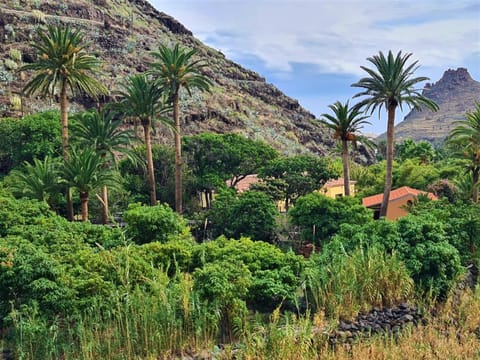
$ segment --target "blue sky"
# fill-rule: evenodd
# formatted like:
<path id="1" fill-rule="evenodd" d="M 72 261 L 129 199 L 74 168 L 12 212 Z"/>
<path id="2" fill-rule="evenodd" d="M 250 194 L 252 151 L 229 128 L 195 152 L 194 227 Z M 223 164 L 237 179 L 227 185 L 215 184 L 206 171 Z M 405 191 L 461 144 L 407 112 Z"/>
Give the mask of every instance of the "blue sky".
<path id="1" fill-rule="evenodd" d="M 299 100 L 300 104 L 318 117 L 329 111 L 328 106 L 338 100 L 345 102 L 360 90 L 349 86 L 365 75 L 360 65 L 371 67 L 366 58 L 379 52 L 400 51 L 413 53 L 411 60 L 418 60 L 420 67 L 415 75 L 429 77 L 431 82 L 438 81 L 445 70 L 466 67 L 475 80 L 480 81 L 480 1 L 476 0 L 302 0 L 148 0 L 159 10 L 171 15 L 192 31 L 197 38 L 211 47 L 221 51 L 230 59 L 258 73 L 289 96 Z M 365 132 L 382 133 L 386 127 L 386 116 L 381 112 L 380 117 L 375 113 L 371 120 L 372 125 L 365 128 Z M 397 122 L 402 120 L 407 111 L 397 114 Z M 351 99 L 350 104 L 355 103 L 356 99 Z"/>

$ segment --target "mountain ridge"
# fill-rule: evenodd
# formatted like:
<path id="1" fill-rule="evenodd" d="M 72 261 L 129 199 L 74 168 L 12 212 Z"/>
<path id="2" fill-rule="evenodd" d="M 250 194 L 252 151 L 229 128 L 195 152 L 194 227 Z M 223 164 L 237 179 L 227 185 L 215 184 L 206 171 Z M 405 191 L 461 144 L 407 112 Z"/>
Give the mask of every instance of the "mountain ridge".
<path id="1" fill-rule="evenodd" d="M 422 95 L 436 102 L 439 106 L 437 113 L 427 109 L 417 110 L 411 110 L 402 121 L 395 126 L 395 139 L 398 143 L 405 139 L 411 139 L 416 141 L 425 140 L 435 144 L 438 144 L 444 141 L 448 134 L 454 127 L 454 122 L 465 119 L 465 114 L 474 110 L 476 102 L 480 102 L 480 82 L 473 79 L 466 68 L 461 67 L 456 69 L 450 69 L 446 70 L 440 80 L 434 83 L 427 83 L 422 91 Z M 386 133 L 379 135 L 378 139 L 386 139 Z"/>

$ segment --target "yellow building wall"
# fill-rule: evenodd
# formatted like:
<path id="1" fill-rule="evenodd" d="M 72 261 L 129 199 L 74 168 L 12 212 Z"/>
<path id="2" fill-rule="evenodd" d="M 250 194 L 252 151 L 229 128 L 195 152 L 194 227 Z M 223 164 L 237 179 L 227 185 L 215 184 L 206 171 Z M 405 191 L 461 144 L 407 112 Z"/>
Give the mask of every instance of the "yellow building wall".
<path id="1" fill-rule="evenodd" d="M 319 190 L 320 193 L 326 196 L 334 199 L 339 196 L 345 196 L 344 188 L 343 184 L 338 186 L 330 186 L 326 188 L 323 188 Z M 355 194 L 355 184 L 350 184 L 350 194 L 353 195 Z"/>
<path id="2" fill-rule="evenodd" d="M 390 220 L 395 220 L 408 214 L 408 212 L 406 208 L 409 204 L 409 202 L 413 202 L 415 200 L 415 196 L 413 195 L 408 195 L 404 197 L 393 201 L 390 201 L 387 211 L 386 218 Z"/>

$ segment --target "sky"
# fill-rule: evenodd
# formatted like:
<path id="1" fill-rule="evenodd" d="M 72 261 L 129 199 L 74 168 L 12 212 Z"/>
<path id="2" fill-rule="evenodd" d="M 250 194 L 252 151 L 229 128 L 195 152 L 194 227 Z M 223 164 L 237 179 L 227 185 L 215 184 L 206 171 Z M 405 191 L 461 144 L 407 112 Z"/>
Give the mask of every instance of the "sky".
<path id="1" fill-rule="evenodd" d="M 229 59 L 257 72 L 287 95 L 298 100 L 302 106 L 318 117 L 332 111 L 327 107 L 337 101 L 354 103 L 359 100 L 351 97 L 362 89 L 349 86 L 367 74 L 359 66 L 373 67 L 366 59 L 382 51 L 412 53 L 411 61 L 417 61 L 420 66 L 415 75 L 429 77 L 431 82 L 437 82 L 447 69 L 467 68 L 474 80 L 480 81 L 480 0 L 474 0 L 250 0 L 148 0 L 155 8 L 175 18 L 193 32 L 194 36 L 207 45 L 222 52 Z M 365 133 L 383 133 L 386 128 L 386 113 L 375 113 L 370 120 L 372 124 L 363 129 Z M 397 124 L 409 111 L 405 109 L 397 114 Z"/>

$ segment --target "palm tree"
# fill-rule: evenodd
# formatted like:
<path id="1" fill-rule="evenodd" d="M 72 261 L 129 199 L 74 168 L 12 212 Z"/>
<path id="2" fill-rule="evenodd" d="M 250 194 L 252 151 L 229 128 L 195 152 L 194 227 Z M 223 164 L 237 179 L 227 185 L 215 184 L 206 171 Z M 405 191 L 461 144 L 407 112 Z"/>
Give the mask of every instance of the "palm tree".
<path id="1" fill-rule="evenodd" d="M 131 158 L 133 154 L 128 147 L 135 142 L 137 138 L 132 130 L 122 128 L 123 122 L 114 116 L 113 112 L 105 109 L 101 111 L 95 110 L 81 113 L 76 116 L 76 121 L 72 123 L 71 130 L 75 140 L 78 146 L 83 146 L 90 147 L 100 154 L 104 159 L 106 166 L 116 163 L 116 156 L 120 154 L 126 155 Z M 103 210 L 102 219 L 104 224 L 108 223 L 109 218 L 108 189 L 105 184 L 102 188 L 102 200 Z"/>
<path id="2" fill-rule="evenodd" d="M 59 192 L 61 180 L 59 170 L 58 162 L 47 155 L 42 161 L 36 158 L 33 161 L 33 165 L 25 161 L 22 169 L 13 169 L 6 179 L 5 182 L 14 195 L 46 202 L 53 211 L 54 196 Z"/>
<path id="3" fill-rule="evenodd" d="M 354 107 L 349 108 L 349 104 L 348 101 L 344 104 L 338 101 L 328 107 L 333 111 L 334 115 L 326 114 L 322 114 L 321 122 L 334 131 L 334 138 L 340 140 L 342 144 L 342 157 L 343 167 L 344 189 L 346 196 L 350 196 L 350 177 L 348 157 L 348 142 L 353 142 L 354 146 L 358 138 L 358 132 L 364 124 L 371 124 L 365 120 L 369 116 L 361 116 L 360 108 Z"/>
<path id="4" fill-rule="evenodd" d="M 24 65 L 20 70 L 33 70 L 35 73 L 32 79 L 25 85 L 24 90 L 25 95 L 29 96 L 35 93 L 39 93 L 43 95 L 54 95 L 56 90 L 59 90 L 61 119 L 62 146 L 64 159 L 68 161 L 69 153 L 68 116 L 67 109 L 68 105 L 67 92 L 69 88 L 72 93 L 85 93 L 93 97 L 108 93 L 107 88 L 92 76 L 98 71 L 100 63 L 96 57 L 87 54 L 86 49 L 88 44 L 83 41 L 83 35 L 77 30 L 73 30 L 69 27 L 52 26 L 48 25 L 46 33 L 42 30 L 38 30 L 39 41 L 31 45 L 37 51 L 37 58 L 36 62 Z M 67 189 L 68 218 L 73 221 L 73 209 L 70 193 Z"/>
<path id="5" fill-rule="evenodd" d="M 379 112 L 384 106 L 388 114 L 387 127 L 387 145 L 386 168 L 385 185 L 383 199 L 380 211 L 380 216 L 386 216 L 389 197 L 392 185 L 392 174 L 393 158 L 394 136 L 395 112 L 398 106 L 401 110 L 403 104 L 420 111 L 423 106 L 434 111 L 438 110 L 438 104 L 422 95 L 414 86 L 423 81 L 429 80 L 429 77 L 412 77 L 418 68 L 416 61 L 407 66 L 407 62 L 412 55 L 411 53 L 403 54 L 400 50 L 395 57 L 391 50 L 386 57 L 382 52 L 366 59 L 376 67 L 372 69 L 362 66 L 361 67 L 369 76 L 361 79 L 350 86 L 366 89 L 353 97 L 367 96 L 358 104 L 359 108 L 365 106 L 365 111 L 373 113 L 378 108 Z"/>
<path id="6" fill-rule="evenodd" d="M 80 197 L 82 217 L 82 221 L 88 221 L 88 204 L 91 192 L 105 185 L 112 187 L 118 186 L 119 182 L 118 176 L 112 171 L 104 166 L 105 162 L 101 154 L 90 148 L 79 150 L 72 148 L 69 159 L 64 161 L 62 172 L 62 176 L 67 185 L 79 191 Z"/>
<path id="7" fill-rule="evenodd" d="M 172 48 L 161 45 L 158 52 L 151 52 L 152 56 L 158 61 L 151 64 L 151 72 L 156 78 L 158 86 L 168 91 L 169 98 L 173 104 L 173 118 L 175 126 L 175 197 L 176 212 L 180 214 L 183 212 L 182 203 L 182 164 L 181 141 L 181 126 L 179 112 L 179 93 L 181 88 L 185 88 L 191 97 L 191 90 L 195 88 L 201 91 L 208 91 L 213 83 L 201 73 L 201 69 L 207 65 L 199 60 L 192 60 L 197 51 L 183 48 L 177 44 Z"/>
<path id="8" fill-rule="evenodd" d="M 477 204 L 478 200 L 478 197 L 480 175 L 480 103 L 477 103 L 473 112 L 466 114 L 465 120 L 455 122 L 457 125 L 451 132 L 448 139 L 449 144 L 453 147 L 457 156 L 468 161 L 467 167 L 467 171 L 471 173 L 472 183 L 472 201 Z"/>
<path id="9" fill-rule="evenodd" d="M 151 138 L 151 133 L 154 123 L 158 120 L 168 126 L 172 126 L 166 119 L 160 115 L 170 110 L 164 104 L 165 102 L 162 96 L 162 91 L 154 82 L 149 80 L 146 75 L 140 74 L 129 77 L 118 93 L 119 97 L 119 101 L 116 105 L 116 109 L 126 116 L 131 117 L 139 121 L 143 128 L 146 151 L 147 167 L 150 190 L 150 204 L 153 206 L 157 204 L 156 193 Z"/>

